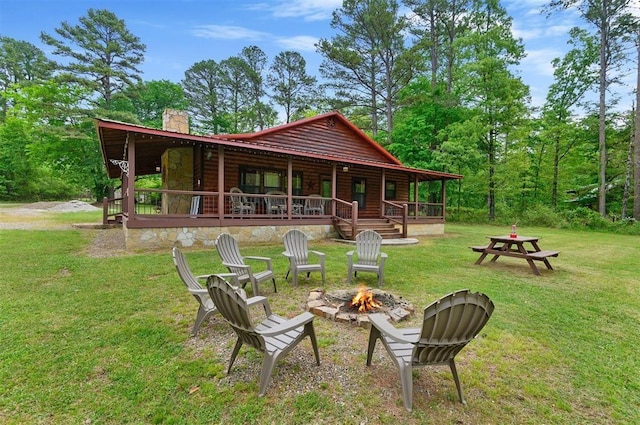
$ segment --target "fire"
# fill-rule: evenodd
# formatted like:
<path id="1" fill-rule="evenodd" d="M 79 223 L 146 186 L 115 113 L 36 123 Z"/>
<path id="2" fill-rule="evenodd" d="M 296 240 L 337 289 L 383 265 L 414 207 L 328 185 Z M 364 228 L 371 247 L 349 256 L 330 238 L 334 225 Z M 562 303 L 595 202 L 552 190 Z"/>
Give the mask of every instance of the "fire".
<path id="1" fill-rule="evenodd" d="M 351 299 L 350 307 L 357 307 L 359 312 L 364 312 L 369 311 L 383 306 L 375 301 L 373 292 L 367 288 L 363 285 L 361 285 L 357 294 Z"/>

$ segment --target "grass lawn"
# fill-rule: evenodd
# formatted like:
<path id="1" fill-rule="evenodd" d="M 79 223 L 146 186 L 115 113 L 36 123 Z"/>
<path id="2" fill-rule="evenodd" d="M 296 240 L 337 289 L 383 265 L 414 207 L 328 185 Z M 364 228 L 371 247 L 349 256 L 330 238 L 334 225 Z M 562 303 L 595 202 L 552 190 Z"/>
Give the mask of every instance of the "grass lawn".
<path id="1" fill-rule="evenodd" d="M 218 315 L 208 320 L 197 337 L 189 337 L 197 306 L 177 276 L 168 250 L 98 258 L 86 254 L 98 230 L 0 230 L 0 422 L 8 424 L 42 423 L 75 424 L 164 423 L 370 424 L 387 423 L 518 424 L 567 423 L 640 424 L 640 241 L 639 237 L 539 228 L 519 228 L 519 234 L 541 236 L 540 248 L 562 251 L 559 257 L 550 259 L 555 271 L 541 268 L 542 276 L 534 276 L 525 261 L 508 258 L 478 266 L 473 264 L 478 255 L 466 247 L 485 243 L 488 235 L 505 233 L 509 229 L 486 226 L 447 224 L 445 236 L 420 238 L 419 245 L 383 247 L 388 254 L 384 288 L 421 308 L 450 291 L 466 288 L 488 294 L 497 308 L 481 335 L 457 356 L 458 370 L 468 405 L 460 405 L 449 369 L 445 367 L 424 368 L 414 375 L 414 412 L 404 411 L 399 375 L 379 343 L 372 367 L 365 367 L 368 330 L 316 318 L 314 322 L 320 345 L 321 368 L 315 366 L 309 340 L 304 341 L 278 365 L 265 397 L 257 398 L 261 355 L 243 347 L 230 376 L 225 371 L 235 338 Z M 280 245 L 240 246 L 244 255 L 272 256 L 278 280 L 277 295 L 269 283 L 260 286 L 277 314 L 291 316 L 302 312 L 309 290 L 320 285 L 319 275 L 300 279 L 298 289 L 283 280 L 287 265 Z M 311 243 L 311 248 L 327 253 L 327 290 L 346 288 L 346 255 L 350 245 L 326 241 Z M 214 250 L 184 250 L 195 274 L 224 272 Z M 373 286 L 376 278 L 365 274 L 357 279 Z M 418 325 L 420 312 L 400 326 Z M 74 215 L 63 215 L 57 221 L 73 220 Z"/>

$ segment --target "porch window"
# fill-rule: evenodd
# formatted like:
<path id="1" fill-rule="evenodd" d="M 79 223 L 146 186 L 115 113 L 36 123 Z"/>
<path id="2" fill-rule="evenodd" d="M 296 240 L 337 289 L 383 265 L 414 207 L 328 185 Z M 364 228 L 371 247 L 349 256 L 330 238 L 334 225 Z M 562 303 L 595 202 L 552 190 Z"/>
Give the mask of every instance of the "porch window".
<path id="1" fill-rule="evenodd" d="M 240 167 L 239 186 L 242 191 L 248 193 L 265 193 L 269 191 L 286 191 L 286 172 L 282 170 L 264 169 L 250 168 Z M 293 183 L 292 187 L 293 195 L 299 196 L 302 195 L 302 172 L 293 172 Z"/>
<path id="2" fill-rule="evenodd" d="M 385 200 L 396 200 L 396 182 L 394 181 L 386 181 L 385 184 Z"/>
<path id="3" fill-rule="evenodd" d="M 366 208 L 366 179 L 357 177 L 352 179 L 352 194 L 353 200 L 358 202 L 358 208 L 362 209 Z"/>
<path id="4" fill-rule="evenodd" d="M 303 180 L 301 172 L 295 172 L 295 170 L 292 174 L 292 194 L 295 196 L 301 196 L 302 194 L 302 180 Z"/>
<path id="5" fill-rule="evenodd" d="M 281 172 L 272 170 L 264 170 L 264 192 L 276 190 L 278 191 L 283 189 L 283 176 Z"/>
<path id="6" fill-rule="evenodd" d="M 240 188 L 243 192 L 248 193 L 261 193 L 261 170 L 255 169 L 240 169 Z"/>

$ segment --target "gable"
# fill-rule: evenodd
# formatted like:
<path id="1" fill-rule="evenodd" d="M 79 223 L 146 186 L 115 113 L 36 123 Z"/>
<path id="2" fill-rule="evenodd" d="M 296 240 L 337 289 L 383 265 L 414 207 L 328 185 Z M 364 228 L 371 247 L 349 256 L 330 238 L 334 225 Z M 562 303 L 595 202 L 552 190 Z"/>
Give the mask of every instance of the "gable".
<path id="1" fill-rule="evenodd" d="M 334 157 L 346 157 L 379 163 L 400 164 L 398 160 L 362 132 L 351 125 L 340 115 L 336 113 L 331 113 L 308 119 L 288 124 L 250 135 L 239 136 L 248 142 L 296 151 L 303 153 L 309 153 Z"/>

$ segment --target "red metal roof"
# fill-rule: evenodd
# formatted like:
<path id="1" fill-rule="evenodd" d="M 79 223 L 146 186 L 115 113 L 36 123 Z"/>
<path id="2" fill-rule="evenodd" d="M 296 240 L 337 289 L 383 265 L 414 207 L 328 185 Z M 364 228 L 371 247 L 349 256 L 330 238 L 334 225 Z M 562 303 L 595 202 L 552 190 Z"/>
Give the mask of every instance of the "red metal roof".
<path id="1" fill-rule="evenodd" d="M 381 146 L 337 112 L 330 112 L 254 133 L 217 135 L 206 136 L 180 133 L 155 129 L 106 119 L 95 119 L 104 162 L 111 178 L 120 176 L 120 169 L 109 161 L 113 159 L 122 160 L 128 135 L 135 137 L 136 143 L 136 175 L 155 173 L 158 160 L 166 148 L 182 145 L 212 144 L 273 154 L 348 164 L 361 165 L 416 173 L 423 180 L 460 179 L 460 175 L 406 167 Z"/>

